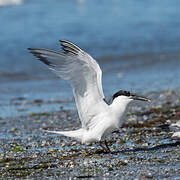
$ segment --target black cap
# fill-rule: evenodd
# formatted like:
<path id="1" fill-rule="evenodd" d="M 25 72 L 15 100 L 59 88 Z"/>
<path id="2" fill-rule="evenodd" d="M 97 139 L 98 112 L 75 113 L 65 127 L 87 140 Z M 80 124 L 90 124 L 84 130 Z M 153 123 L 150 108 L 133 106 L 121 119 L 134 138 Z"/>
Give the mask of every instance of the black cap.
<path id="1" fill-rule="evenodd" d="M 131 96 L 131 95 L 130 91 L 127 91 L 121 90 L 117 92 L 113 95 L 113 101 L 116 97 L 124 95 L 122 96 L 129 96 L 127 97 Z"/>

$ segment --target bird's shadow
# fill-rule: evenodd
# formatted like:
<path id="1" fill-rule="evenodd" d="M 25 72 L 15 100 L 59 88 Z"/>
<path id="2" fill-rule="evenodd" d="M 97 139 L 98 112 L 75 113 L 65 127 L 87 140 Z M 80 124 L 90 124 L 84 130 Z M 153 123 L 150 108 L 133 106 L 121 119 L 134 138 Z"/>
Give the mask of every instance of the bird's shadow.
<path id="1" fill-rule="evenodd" d="M 180 141 L 176 141 L 176 142 L 164 144 L 161 144 L 153 147 L 147 148 L 149 147 L 142 147 L 131 149 L 118 150 L 110 152 L 106 152 L 102 150 L 97 151 L 96 153 L 101 154 L 110 154 L 108 153 L 114 154 L 125 153 L 129 152 L 133 152 L 148 151 L 155 151 L 161 149 L 163 149 L 171 147 L 175 147 L 179 145 L 180 145 Z"/>

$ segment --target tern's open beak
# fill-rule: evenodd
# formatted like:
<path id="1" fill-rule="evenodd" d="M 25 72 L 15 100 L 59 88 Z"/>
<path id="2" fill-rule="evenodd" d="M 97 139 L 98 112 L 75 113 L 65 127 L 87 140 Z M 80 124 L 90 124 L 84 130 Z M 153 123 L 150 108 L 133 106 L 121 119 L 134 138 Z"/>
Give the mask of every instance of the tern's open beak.
<path id="1" fill-rule="evenodd" d="M 145 97 L 134 95 L 132 97 L 133 100 L 137 100 L 144 101 L 151 102 L 151 100 Z"/>

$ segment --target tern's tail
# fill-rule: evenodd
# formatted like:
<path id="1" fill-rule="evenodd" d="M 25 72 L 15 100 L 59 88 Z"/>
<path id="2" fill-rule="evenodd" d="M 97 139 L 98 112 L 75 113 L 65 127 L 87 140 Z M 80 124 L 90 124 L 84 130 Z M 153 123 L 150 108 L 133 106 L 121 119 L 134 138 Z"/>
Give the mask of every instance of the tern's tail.
<path id="1" fill-rule="evenodd" d="M 69 131 L 51 131 L 45 130 L 46 132 L 59 134 L 65 136 L 77 139 L 78 140 L 82 141 L 84 130 L 85 129 L 77 129 L 79 130 Z"/>

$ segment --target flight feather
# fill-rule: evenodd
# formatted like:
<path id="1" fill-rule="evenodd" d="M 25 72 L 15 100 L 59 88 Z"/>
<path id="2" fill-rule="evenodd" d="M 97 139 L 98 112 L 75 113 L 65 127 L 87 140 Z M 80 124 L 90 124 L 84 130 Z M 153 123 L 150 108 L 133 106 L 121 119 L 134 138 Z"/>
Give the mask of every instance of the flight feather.
<path id="1" fill-rule="evenodd" d="M 93 107 L 99 101 L 103 101 L 104 97 L 102 86 L 102 72 L 98 64 L 92 57 L 77 46 L 71 42 L 64 40 L 60 40 L 61 45 L 64 52 L 59 52 L 52 50 L 41 48 L 29 48 L 30 52 L 40 60 L 44 63 L 60 77 L 64 79 L 69 80 L 72 87 L 78 111 L 79 116 L 82 124 L 82 128 L 88 128 L 88 125 L 93 116 L 97 113 L 92 111 Z"/>

